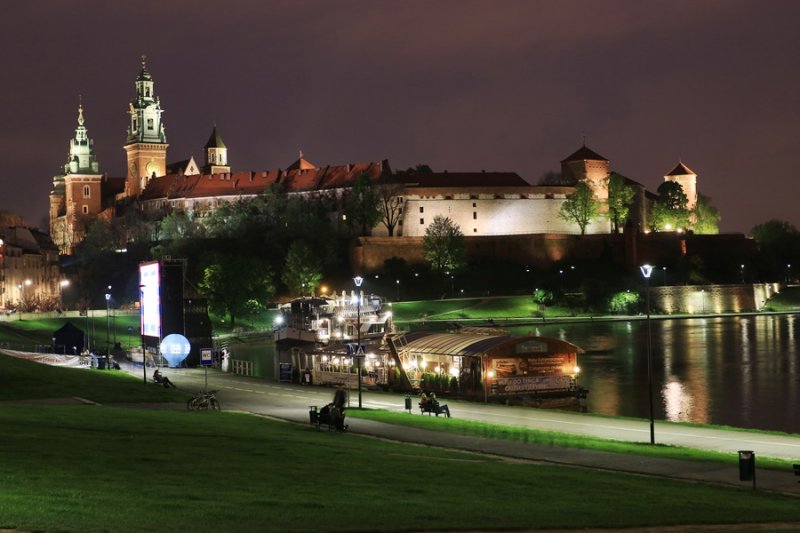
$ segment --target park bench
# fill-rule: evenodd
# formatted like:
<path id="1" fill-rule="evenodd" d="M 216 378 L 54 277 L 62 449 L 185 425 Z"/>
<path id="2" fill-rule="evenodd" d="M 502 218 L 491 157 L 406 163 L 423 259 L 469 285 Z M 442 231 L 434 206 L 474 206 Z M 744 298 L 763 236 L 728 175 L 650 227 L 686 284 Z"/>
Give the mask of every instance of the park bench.
<path id="1" fill-rule="evenodd" d="M 442 410 L 439 402 L 434 402 L 430 401 L 424 404 L 420 403 L 419 406 L 422 415 L 426 413 L 430 415 L 433 414 L 438 417 L 441 413 L 447 415 L 446 411 Z"/>

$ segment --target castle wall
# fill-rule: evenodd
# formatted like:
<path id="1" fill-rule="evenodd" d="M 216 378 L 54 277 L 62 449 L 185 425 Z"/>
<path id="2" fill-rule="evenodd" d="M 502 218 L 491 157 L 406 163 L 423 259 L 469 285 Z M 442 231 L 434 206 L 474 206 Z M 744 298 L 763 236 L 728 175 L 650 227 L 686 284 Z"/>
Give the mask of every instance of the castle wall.
<path id="1" fill-rule="evenodd" d="M 778 292 L 781 287 L 776 283 L 758 283 L 760 284 L 732 285 L 679 285 L 651 287 L 651 309 L 660 313 L 690 313 L 694 314 L 736 312 L 761 309 L 769 297 Z"/>

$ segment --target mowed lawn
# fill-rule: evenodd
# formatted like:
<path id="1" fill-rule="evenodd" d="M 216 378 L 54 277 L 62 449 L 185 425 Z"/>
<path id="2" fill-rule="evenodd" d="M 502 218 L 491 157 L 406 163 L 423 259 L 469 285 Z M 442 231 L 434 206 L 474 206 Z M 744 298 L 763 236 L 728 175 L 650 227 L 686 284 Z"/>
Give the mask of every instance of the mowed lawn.
<path id="1" fill-rule="evenodd" d="M 378 531 L 572 528 L 800 521 L 800 505 L 796 498 L 738 489 L 574 468 L 503 460 L 499 458 L 389 442 L 350 434 L 338 434 L 243 414 L 122 407 L 112 407 L 115 402 L 182 400 L 183 396 L 164 397 L 165 390 L 113 372 L 54 368 L 0 356 L 0 379 L 5 399 L 82 396 L 106 405 L 50 406 L 0 404 L 0 528 L 50 532 L 225 531 Z"/>

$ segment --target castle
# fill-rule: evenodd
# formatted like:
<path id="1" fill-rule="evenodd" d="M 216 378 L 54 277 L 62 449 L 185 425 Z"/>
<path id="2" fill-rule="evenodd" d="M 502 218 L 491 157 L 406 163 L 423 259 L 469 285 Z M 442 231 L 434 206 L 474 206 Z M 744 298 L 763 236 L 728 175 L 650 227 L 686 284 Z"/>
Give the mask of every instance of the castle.
<path id="1" fill-rule="evenodd" d="M 331 216 L 342 228 L 344 200 L 358 177 L 364 175 L 374 183 L 400 185 L 393 194 L 392 207 L 397 217 L 393 224 L 378 224 L 370 233 L 375 236 L 421 237 L 437 215 L 448 217 L 456 223 L 466 237 L 478 237 L 531 234 L 580 234 L 577 224 L 559 217 L 561 206 L 575 188 L 569 185 L 533 185 L 514 172 L 481 172 L 393 173 L 387 160 L 353 164 L 317 167 L 302 155 L 285 169 L 256 172 L 231 172 L 228 150 L 215 126 L 205 147 L 205 160 L 202 167 L 192 158 L 174 163 L 167 163 L 168 144 L 160 99 L 156 94 L 154 81 L 142 56 L 141 69 L 136 79 L 134 99 L 128 104 L 129 121 L 126 140 L 127 174 L 124 178 L 110 177 L 101 172 L 86 125 L 83 103 L 79 104 L 75 136 L 70 141 L 69 157 L 63 173 L 53 178 L 49 216 L 51 238 L 62 254 L 71 254 L 83 239 L 91 221 L 99 217 L 109 219 L 119 215 L 119 207 L 134 205 L 149 213 L 170 208 L 202 217 L 223 203 L 256 196 L 272 185 L 279 184 L 290 194 L 315 195 L 330 198 Z M 609 160 L 584 145 L 561 162 L 561 175 L 567 183 L 586 182 L 598 200 L 608 199 L 607 179 L 611 172 Z M 630 229 L 645 229 L 650 205 L 656 196 L 639 183 L 626 178 L 626 183 L 636 190 L 628 225 Z M 665 180 L 680 183 L 693 208 L 697 199 L 696 174 L 681 162 L 665 176 Z M 609 233 L 612 225 L 605 217 L 598 217 L 587 226 L 586 233 Z"/>

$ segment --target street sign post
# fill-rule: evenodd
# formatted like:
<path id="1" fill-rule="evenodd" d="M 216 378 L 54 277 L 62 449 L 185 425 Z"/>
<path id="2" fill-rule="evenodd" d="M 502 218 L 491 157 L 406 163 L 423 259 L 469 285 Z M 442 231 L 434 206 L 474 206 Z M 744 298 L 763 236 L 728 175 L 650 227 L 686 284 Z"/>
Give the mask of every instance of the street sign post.
<path id="1" fill-rule="evenodd" d="M 201 349 L 201 364 L 205 370 L 205 390 L 208 390 L 207 381 L 207 377 L 208 367 L 212 366 L 213 361 L 212 357 L 213 353 L 211 349 Z"/>

